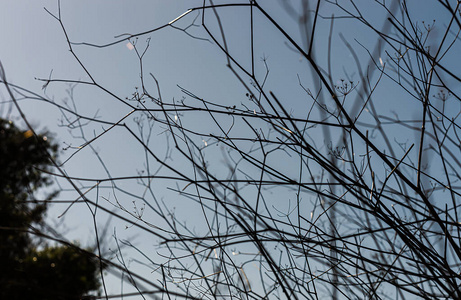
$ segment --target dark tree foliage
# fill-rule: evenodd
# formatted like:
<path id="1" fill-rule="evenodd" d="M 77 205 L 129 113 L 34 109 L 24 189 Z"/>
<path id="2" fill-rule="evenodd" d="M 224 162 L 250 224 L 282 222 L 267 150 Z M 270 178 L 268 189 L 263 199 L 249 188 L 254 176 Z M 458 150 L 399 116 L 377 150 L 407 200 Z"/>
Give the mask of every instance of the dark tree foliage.
<path id="1" fill-rule="evenodd" d="M 99 283 L 96 275 L 98 271 L 98 266 L 97 261 L 73 248 L 66 246 L 61 246 L 57 247 L 47 247 L 40 251 L 35 251 L 22 262 L 20 271 L 22 276 L 20 281 L 15 283 L 16 291 L 20 290 L 24 292 L 16 299 L 80 299 L 89 291 L 99 289 Z"/>
<path id="2" fill-rule="evenodd" d="M 48 247 L 43 240 L 34 238 L 31 233 L 39 233 L 47 207 L 45 201 L 36 201 L 33 197 L 39 188 L 43 188 L 51 184 L 51 179 L 44 175 L 43 171 L 50 171 L 50 158 L 57 156 L 58 146 L 54 143 L 44 134 L 36 136 L 31 130 L 22 131 L 11 122 L 0 119 L 0 265 L 2 266 L 0 274 L 0 299 L 78 299 L 89 291 L 99 288 L 97 261 L 87 255 L 83 254 L 75 248 L 67 246 L 60 246 Z M 50 200 L 58 193 L 52 192 L 46 196 L 46 200 Z"/>
<path id="3" fill-rule="evenodd" d="M 30 205 L 26 201 L 31 194 L 39 188 L 49 184 L 49 178 L 42 175 L 39 169 L 47 169 L 49 164 L 48 155 L 43 150 L 48 149 L 55 154 L 57 150 L 57 146 L 50 143 L 43 136 L 36 139 L 30 131 L 22 131 L 6 120 L 0 120 L 0 224 L 3 228 L 0 232 L 0 255 L 11 270 L 15 264 L 29 254 L 31 241 L 27 233 L 28 226 L 33 223 L 37 224 L 41 222 L 46 209 L 46 205 L 37 203 Z"/>

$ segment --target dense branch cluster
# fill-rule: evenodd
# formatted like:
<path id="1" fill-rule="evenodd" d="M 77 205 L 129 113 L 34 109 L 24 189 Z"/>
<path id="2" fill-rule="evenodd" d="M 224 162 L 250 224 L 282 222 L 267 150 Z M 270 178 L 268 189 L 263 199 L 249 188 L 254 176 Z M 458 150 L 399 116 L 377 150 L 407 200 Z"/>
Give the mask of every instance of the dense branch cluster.
<path id="1" fill-rule="evenodd" d="M 61 13 L 50 13 L 62 27 L 72 54 L 86 73 L 88 80 L 44 78 L 44 88 L 63 83 L 70 84 L 68 101 L 61 103 L 9 84 L 15 94 L 49 103 L 62 111 L 62 125 L 70 129 L 76 139 L 65 148 L 69 158 L 58 164 L 54 176 L 74 193 L 73 205 L 86 203 L 96 221 L 98 214 L 107 213 L 127 224 L 131 229 L 152 237 L 156 244 L 155 251 L 149 252 L 131 241 L 115 238 L 117 248 L 113 262 L 110 255 L 98 254 L 114 273 L 120 271 L 144 298 L 165 296 L 204 299 L 324 299 L 408 299 L 413 296 L 428 299 L 459 299 L 461 279 L 461 220 L 458 214 L 461 169 L 460 110 L 460 3 L 455 1 L 428 1 L 439 20 L 428 22 L 420 19 L 408 1 L 282 1 L 280 9 L 297 22 L 299 31 L 295 32 L 278 21 L 277 10 L 265 7 L 263 1 L 213 1 L 209 0 L 165 24 L 142 33 L 122 35 L 109 44 L 75 43 L 67 33 Z M 204 43 L 223 54 L 223 72 L 232 73 L 240 89 L 232 96 L 221 94 L 222 99 L 202 96 L 192 87 L 178 86 L 179 100 L 162 95 L 161 83 L 144 62 L 151 36 L 169 28 L 181 31 L 185 38 Z M 88 47 L 102 50 L 129 42 L 139 59 L 140 83 L 131 96 L 117 95 L 98 81 L 79 58 L 77 48 Z M 137 173 L 113 174 L 111 163 L 98 148 L 100 141 L 113 134 L 122 134 L 144 163 Z M 92 88 L 125 107 L 125 115 L 116 120 L 80 113 L 73 91 L 81 86 Z M 78 153 L 90 150 L 103 168 L 103 175 L 74 176 L 64 171 L 65 167 L 81 157 Z M 275 58 L 260 56 L 261 27 L 274 35 L 274 44 L 284 47 L 286 56 Z M 235 51 L 236 35 L 227 19 L 245 18 L 249 40 L 243 53 Z M 273 60 L 288 61 L 294 57 L 301 60 L 303 71 L 271 66 Z M 341 26 L 355 26 L 370 36 L 366 44 L 351 32 L 341 32 Z M 335 55 L 346 56 L 354 68 L 342 70 L 336 64 Z M 136 263 L 150 269 L 150 278 L 137 273 Z M 122 249 L 131 249 L 139 258 L 132 259 Z M 101 146 L 116 148 L 105 141 Z M 140 39 L 148 39 L 144 47 Z"/>

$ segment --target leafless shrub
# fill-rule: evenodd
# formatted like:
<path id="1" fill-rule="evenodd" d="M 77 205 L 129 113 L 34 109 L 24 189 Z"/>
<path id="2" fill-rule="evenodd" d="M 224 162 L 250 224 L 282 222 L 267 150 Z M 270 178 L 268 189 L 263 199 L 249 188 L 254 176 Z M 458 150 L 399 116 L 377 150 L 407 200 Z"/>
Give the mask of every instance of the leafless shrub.
<path id="1" fill-rule="evenodd" d="M 123 270 L 125 277 L 143 297 L 270 299 L 321 299 L 328 297 L 335 299 L 460 299 L 460 219 L 458 215 L 461 145 L 459 134 L 460 9 L 457 1 L 427 1 L 423 10 L 437 21 L 420 20 L 414 1 L 282 1 L 278 11 L 262 1 L 216 2 L 209 0 L 167 23 L 142 33 L 121 35 L 109 44 L 77 43 L 66 33 L 69 49 L 86 74 L 87 80 L 43 78 L 44 88 L 61 83 L 72 84 L 67 102 L 62 104 L 9 85 L 27 98 L 36 97 L 62 110 L 62 126 L 67 126 L 76 137 L 66 150 L 71 153 L 59 168 L 79 159 L 81 152 L 92 152 L 102 167 L 102 175 L 73 176 L 67 173 L 55 174 L 72 185 L 70 189 L 93 210 L 111 214 L 135 232 L 154 238 L 150 245 L 118 238 L 113 272 Z M 224 53 L 222 73 L 231 72 L 239 85 L 231 95 L 218 93 L 220 87 L 209 87 L 217 97 L 203 97 L 195 88 L 179 85 L 180 99 L 162 94 L 160 82 L 144 62 L 153 35 L 169 28 L 181 31 L 186 39 L 203 43 Z M 130 96 L 117 95 L 98 81 L 76 53 L 82 46 L 103 49 L 127 42 L 137 54 L 140 71 L 139 85 Z M 97 103 L 93 115 L 79 113 L 72 89 L 81 86 L 92 89 L 124 107 L 125 115 L 116 118 L 96 113 Z M 133 149 L 133 156 L 122 155 L 118 161 L 144 162 L 138 173 L 115 171 L 117 160 L 105 157 L 105 148 L 117 150 L 116 140 L 105 138 L 120 135 Z M 235 19 L 247 25 L 247 41 L 241 42 Z M 279 56 L 264 56 L 270 41 Z M 60 9 L 57 13 L 50 12 L 66 32 Z M 287 15 L 298 24 L 298 31 L 285 24 Z M 123 253 L 122 245 L 134 253 L 132 258 Z M 141 276 L 140 265 L 153 272 Z"/>

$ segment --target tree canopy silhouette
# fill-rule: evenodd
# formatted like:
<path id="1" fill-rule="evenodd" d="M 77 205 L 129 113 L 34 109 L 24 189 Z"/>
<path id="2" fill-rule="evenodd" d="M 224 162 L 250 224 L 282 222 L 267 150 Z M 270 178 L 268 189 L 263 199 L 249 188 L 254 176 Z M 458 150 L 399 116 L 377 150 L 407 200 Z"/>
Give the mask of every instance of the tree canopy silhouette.
<path id="1" fill-rule="evenodd" d="M 44 230 L 40 230 L 47 207 L 47 202 L 56 196 L 57 192 L 49 192 L 45 197 L 46 201 L 34 199 L 37 191 L 50 185 L 52 180 L 44 172 L 50 171 L 50 158 L 55 159 L 58 152 L 58 147 L 46 134 L 36 135 L 30 130 L 23 131 L 9 121 L 0 118 L 0 258 L 2 269 L 0 273 L 0 299 L 78 299 L 90 291 L 99 289 L 98 262 L 87 253 L 69 245 L 49 246 L 46 239 L 42 239 Z"/>

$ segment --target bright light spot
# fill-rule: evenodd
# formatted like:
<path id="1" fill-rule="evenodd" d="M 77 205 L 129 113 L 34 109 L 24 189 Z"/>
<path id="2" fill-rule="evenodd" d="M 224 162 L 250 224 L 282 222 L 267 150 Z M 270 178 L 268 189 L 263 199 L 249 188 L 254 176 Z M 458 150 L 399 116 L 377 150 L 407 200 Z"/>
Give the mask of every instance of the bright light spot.
<path id="1" fill-rule="evenodd" d="M 206 141 L 204 140 L 202 140 L 206 148 L 207 144 L 208 145 Z"/>
<path id="2" fill-rule="evenodd" d="M 51 263 L 51 267 L 54 268 L 56 266 L 55 263 Z"/>
<path id="3" fill-rule="evenodd" d="M 176 114 L 174 117 L 175 121 L 178 121 L 178 116 Z"/>
<path id="4" fill-rule="evenodd" d="M 43 138 L 44 141 L 47 141 L 47 137 L 45 135 Z"/>
<path id="5" fill-rule="evenodd" d="M 215 257 L 216 258 L 218 258 L 218 255 L 216 249 L 214 249 Z"/>
<path id="6" fill-rule="evenodd" d="M 24 136 L 26 139 L 31 137 L 32 135 L 33 137 L 33 132 L 31 130 L 27 130 L 29 131 L 24 132 Z"/>
<path id="7" fill-rule="evenodd" d="M 310 218 L 313 219 L 313 210 L 310 214 Z"/>
<path id="8" fill-rule="evenodd" d="M 37 257 L 33 257 L 33 260 L 34 262 L 37 261 Z"/>
<path id="9" fill-rule="evenodd" d="M 126 45 L 126 46 L 129 50 L 133 50 L 134 48 L 133 44 L 130 42 L 129 41 Z"/>
<path id="10" fill-rule="evenodd" d="M 379 60 L 382 68 L 383 66 L 384 68 L 384 64 L 382 58 L 380 56 Z"/>

